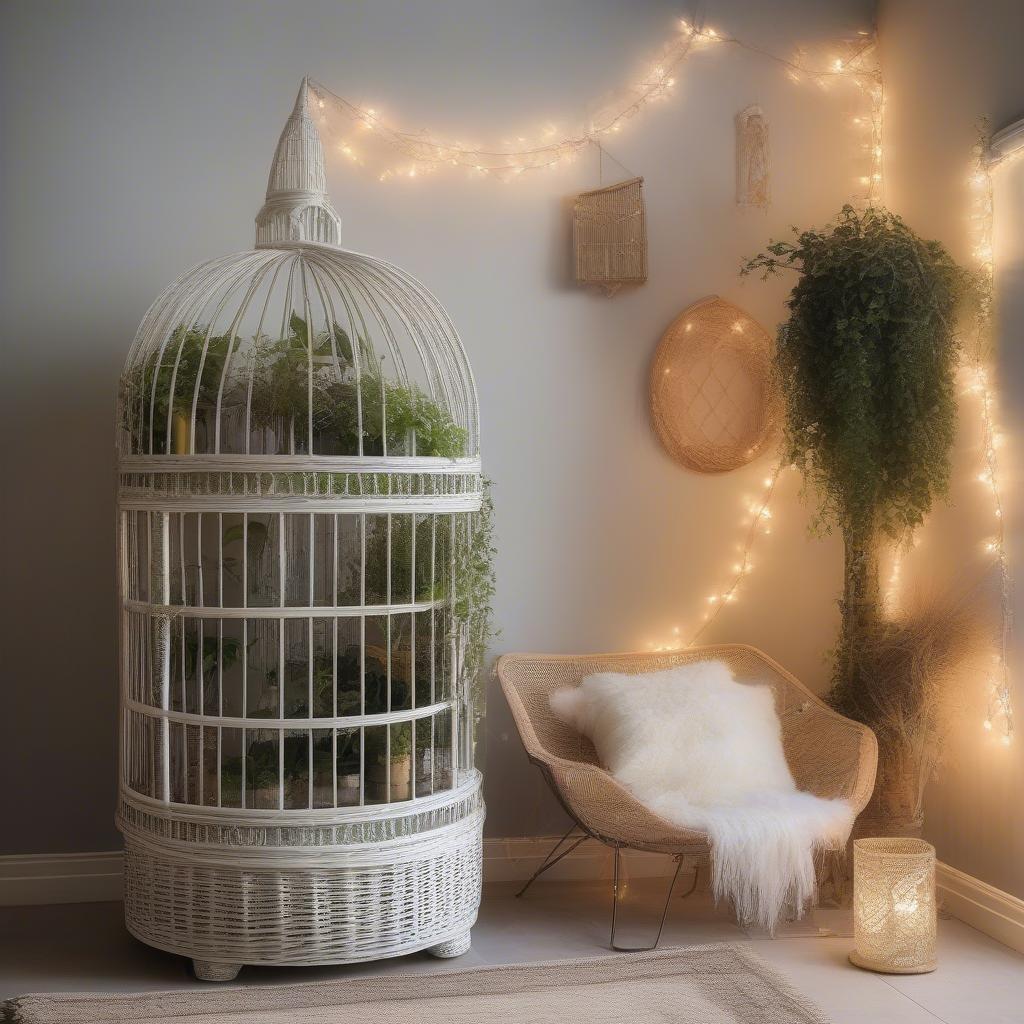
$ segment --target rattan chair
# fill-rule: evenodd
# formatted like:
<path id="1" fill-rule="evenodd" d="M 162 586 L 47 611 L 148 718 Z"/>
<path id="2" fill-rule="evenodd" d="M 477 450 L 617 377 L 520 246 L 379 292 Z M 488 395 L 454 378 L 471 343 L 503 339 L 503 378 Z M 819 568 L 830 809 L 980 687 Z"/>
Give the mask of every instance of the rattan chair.
<path id="1" fill-rule="evenodd" d="M 548 695 L 557 688 L 577 685 L 588 675 L 606 670 L 636 675 L 699 660 L 720 659 L 728 664 L 739 682 L 768 684 L 772 688 L 782 726 L 785 753 L 797 787 L 822 797 L 847 799 L 858 814 L 867 803 L 874 787 L 878 747 L 872 730 L 833 711 L 788 672 L 756 648 L 739 644 L 701 647 L 666 653 L 575 655 L 506 654 L 497 660 L 496 670 L 530 760 L 537 765 L 574 823 L 518 895 L 524 894 L 533 881 L 587 839 L 594 839 L 614 849 L 611 948 L 625 949 L 616 943 L 616 912 L 620 897 L 620 853 L 623 848 L 668 854 L 677 861 L 653 947 L 658 945 L 674 887 L 684 860 L 695 862 L 694 891 L 699 867 L 711 859 L 707 834 L 673 825 L 647 808 L 604 770 L 590 741 L 553 715 Z"/>

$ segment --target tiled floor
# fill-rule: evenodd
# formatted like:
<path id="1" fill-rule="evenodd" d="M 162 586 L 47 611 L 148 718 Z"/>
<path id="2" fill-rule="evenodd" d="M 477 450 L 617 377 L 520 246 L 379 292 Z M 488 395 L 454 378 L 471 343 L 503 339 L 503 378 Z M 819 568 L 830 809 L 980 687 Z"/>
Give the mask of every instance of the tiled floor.
<path id="1" fill-rule="evenodd" d="M 701 894 L 685 900 L 675 899 L 662 945 L 745 941 L 831 1016 L 835 1024 L 1021 1024 L 1024 1020 L 1024 958 L 957 920 L 940 922 L 939 969 L 931 975 L 896 977 L 866 973 L 848 965 L 848 918 L 840 911 L 822 911 L 808 924 L 791 927 L 775 939 L 745 933 Z M 124 932 L 119 903 L 0 908 L 0 999 L 27 992 L 53 990 L 149 990 L 199 986 L 183 959 L 141 946 Z M 521 900 L 515 900 L 511 883 L 488 886 L 470 952 L 456 961 L 441 962 L 422 954 L 366 965 L 333 968 L 243 969 L 239 984 L 309 981 L 325 976 L 342 977 L 384 972 L 426 972 L 481 965 L 603 955 L 607 953 L 608 889 L 603 884 L 574 882 L 540 882 Z M 656 880 L 634 881 L 629 893 L 623 940 L 642 942 L 654 922 L 660 883 Z M 834 934 L 814 935 L 816 926 Z"/>

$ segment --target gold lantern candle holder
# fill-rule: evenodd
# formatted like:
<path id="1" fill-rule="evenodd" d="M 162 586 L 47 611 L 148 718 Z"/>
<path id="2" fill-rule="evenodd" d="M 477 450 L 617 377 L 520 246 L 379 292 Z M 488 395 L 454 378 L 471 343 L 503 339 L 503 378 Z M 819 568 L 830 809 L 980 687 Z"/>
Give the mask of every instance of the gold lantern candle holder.
<path id="1" fill-rule="evenodd" d="M 936 938 L 937 918 L 935 892 L 936 853 L 932 845 L 921 840 L 906 838 L 865 838 L 854 841 L 854 926 L 855 948 L 849 960 L 858 967 L 879 972 L 897 974 L 928 973 L 936 968 Z"/>

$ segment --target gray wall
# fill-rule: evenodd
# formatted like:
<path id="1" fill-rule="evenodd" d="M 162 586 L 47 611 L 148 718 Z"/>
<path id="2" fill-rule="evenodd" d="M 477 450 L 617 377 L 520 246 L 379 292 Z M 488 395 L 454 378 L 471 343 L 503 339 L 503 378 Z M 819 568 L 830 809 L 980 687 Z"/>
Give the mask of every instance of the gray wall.
<path id="1" fill-rule="evenodd" d="M 679 16 L 678 0 L 351 2 L 8 0 L 0 7 L 3 201 L 3 416 L 4 471 L 2 797 L 0 853 L 114 849 L 115 661 L 113 565 L 113 399 L 119 369 L 146 306 L 175 275 L 196 262 L 250 245 L 274 144 L 305 72 L 410 124 L 486 139 L 550 118 L 580 124 L 590 103 L 644 66 Z M 567 196 L 598 181 L 593 153 L 563 170 L 507 186 L 445 175 L 411 184 L 380 185 L 372 174 L 331 161 L 329 183 L 351 248 L 389 258 L 423 279 L 447 306 L 462 334 L 480 383 L 486 468 L 497 484 L 499 650 L 582 651 L 639 649 L 697 623 L 707 594 L 729 573 L 746 497 L 758 493 L 767 462 L 721 477 L 698 476 L 671 463 L 652 436 L 646 409 L 647 370 L 658 336 L 684 305 L 713 292 L 738 302 L 771 327 L 781 318 L 784 285 L 740 284 L 738 262 L 791 224 L 822 223 L 853 188 L 858 139 L 848 126 L 858 102 L 852 92 L 794 86 L 777 66 L 749 52 L 724 47 L 695 56 L 679 77 L 677 97 L 634 120 L 611 147 L 614 156 L 647 179 L 651 281 L 610 301 L 568 285 Z M 756 643 L 815 686 L 823 684 L 836 617 L 838 543 L 808 539 L 796 478 L 783 482 L 772 536 L 758 545 L 750 586 L 708 637 Z M 871 0 L 715 0 L 706 4 L 710 23 L 780 53 L 869 26 Z M 561 826 L 562 815 L 523 756 L 504 703 L 491 685 L 486 764 L 490 835 L 545 834 Z M 775 203 L 767 213 L 737 210 L 733 202 L 733 116 L 755 100 L 764 107 L 773 130 Z"/>
<path id="2" fill-rule="evenodd" d="M 887 93 L 887 177 L 889 202 L 921 233 L 945 241 L 957 257 L 969 261 L 971 252 L 967 174 L 978 117 L 987 117 L 996 130 L 1024 116 L 1024 67 L 1020 58 L 1024 31 L 1024 5 L 1018 0 L 987 0 L 973 5 L 954 0 L 882 0 L 879 19 Z M 1022 898 L 1024 893 L 1024 687 L 1015 682 L 1019 734 L 1010 748 L 999 747 L 982 731 L 984 686 L 981 679 L 963 695 L 963 706 L 946 770 L 929 792 L 925 827 L 942 860 Z M 1002 424 L 1007 443 L 1000 451 L 1003 489 L 1007 502 L 1008 553 L 1019 578 L 1024 550 L 1024 505 L 1021 500 L 1024 426 L 1024 260 L 1024 162 L 996 171 L 995 228 L 996 295 L 1000 347 L 998 382 Z M 992 509 L 976 478 L 980 458 L 977 399 L 965 395 L 962 406 L 962 427 L 950 501 L 922 531 L 921 544 L 908 566 L 908 585 L 925 589 L 952 587 L 997 607 L 994 573 L 986 572 L 982 539 L 992 532 Z M 1016 632 L 1010 659 L 1013 681 L 1024 677 L 1024 579 L 1016 587 Z"/>

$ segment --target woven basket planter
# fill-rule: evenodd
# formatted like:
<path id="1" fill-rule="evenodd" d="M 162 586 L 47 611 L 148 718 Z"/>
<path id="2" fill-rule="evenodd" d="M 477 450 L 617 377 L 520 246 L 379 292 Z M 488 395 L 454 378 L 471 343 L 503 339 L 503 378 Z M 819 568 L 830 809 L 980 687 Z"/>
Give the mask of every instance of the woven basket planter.
<path id="1" fill-rule="evenodd" d="M 121 796 L 118 822 L 126 841 L 125 905 L 128 929 L 146 943 L 194 958 L 199 976 L 224 981 L 243 964 L 344 963 L 429 949 L 444 957 L 465 951 L 479 901 L 483 808 L 473 757 L 473 710 L 464 671 L 459 558 L 481 504 L 477 398 L 469 363 L 446 313 L 419 283 L 388 263 L 337 248 L 341 222 L 324 194 L 323 159 L 304 84 L 276 152 L 265 206 L 257 219 L 257 248 L 202 264 L 172 284 L 147 313 L 128 358 L 119 403 L 119 585 L 121 597 Z"/>

